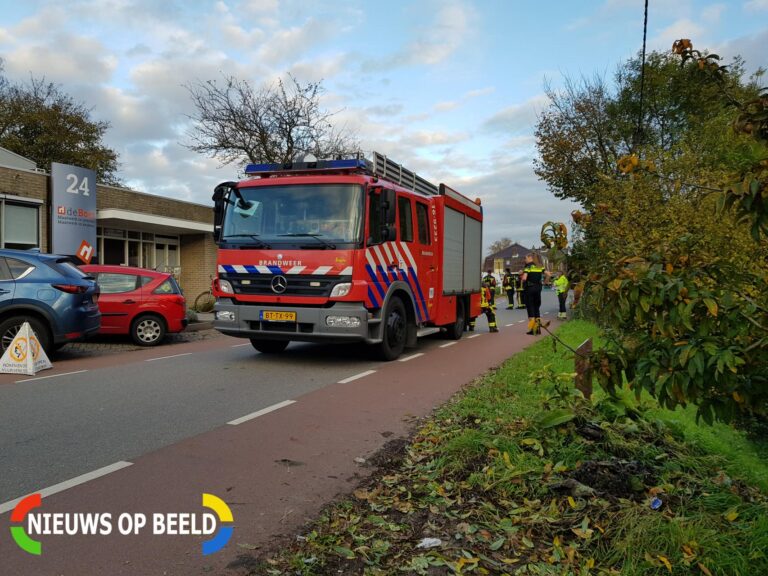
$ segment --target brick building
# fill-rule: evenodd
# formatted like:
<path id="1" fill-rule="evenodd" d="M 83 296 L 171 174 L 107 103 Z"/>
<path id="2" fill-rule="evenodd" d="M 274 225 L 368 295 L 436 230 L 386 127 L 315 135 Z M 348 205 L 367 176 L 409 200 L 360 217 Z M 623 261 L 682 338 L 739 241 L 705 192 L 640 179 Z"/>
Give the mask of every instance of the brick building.
<path id="1" fill-rule="evenodd" d="M 502 275 L 508 267 L 513 272 L 519 272 L 524 268 L 526 255 L 533 252 L 539 252 L 545 267 L 549 270 L 549 263 L 546 254 L 546 250 L 540 250 L 527 248 L 517 243 L 516 243 L 486 257 L 484 261 L 483 268 L 484 272 L 490 270 L 500 275 Z"/>
<path id="2" fill-rule="evenodd" d="M 216 247 L 213 241 L 213 208 L 209 206 L 170 199 L 126 189 L 98 184 L 97 189 L 97 253 L 94 263 L 136 266 L 174 272 L 188 299 L 192 300 L 201 292 L 207 289 L 216 270 Z M 21 249 L 38 248 L 44 252 L 51 252 L 50 233 L 51 229 L 50 174 L 36 167 L 35 163 L 0 147 L 0 247 Z"/>

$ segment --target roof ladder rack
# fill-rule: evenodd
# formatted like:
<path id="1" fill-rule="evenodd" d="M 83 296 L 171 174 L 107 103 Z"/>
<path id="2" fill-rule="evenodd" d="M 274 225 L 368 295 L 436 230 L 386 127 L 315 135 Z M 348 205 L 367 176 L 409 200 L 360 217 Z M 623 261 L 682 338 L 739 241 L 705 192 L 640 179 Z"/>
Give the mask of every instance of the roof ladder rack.
<path id="1" fill-rule="evenodd" d="M 404 187 L 421 193 L 427 195 L 438 195 L 439 191 L 438 187 L 399 164 L 389 159 L 384 155 L 374 151 L 372 154 L 372 171 L 374 175 L 396 183 Z"/>

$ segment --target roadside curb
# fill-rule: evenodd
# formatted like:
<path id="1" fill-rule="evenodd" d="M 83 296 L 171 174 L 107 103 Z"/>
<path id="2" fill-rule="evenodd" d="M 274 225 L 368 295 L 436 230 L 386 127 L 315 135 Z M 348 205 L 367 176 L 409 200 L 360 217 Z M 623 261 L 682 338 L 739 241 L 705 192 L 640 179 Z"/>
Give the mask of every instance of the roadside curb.
<path id="1" fill-rule="evenodd" d="M 191 323 L 186 327 L 185 331 L 189 332 L 193 332 L 211 329 L 213 329 L 213 321 L 204 321 L 202 322 L 195 322 Z"/>

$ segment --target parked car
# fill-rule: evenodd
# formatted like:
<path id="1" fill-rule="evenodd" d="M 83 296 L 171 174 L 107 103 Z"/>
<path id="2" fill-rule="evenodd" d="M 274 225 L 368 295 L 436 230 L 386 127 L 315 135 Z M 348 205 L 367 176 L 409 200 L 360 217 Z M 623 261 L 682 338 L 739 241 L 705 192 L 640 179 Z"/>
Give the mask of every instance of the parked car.
<path id="1" fill-rule="evenodd" d="M 81 266 L 81 270 L 95 277 L 101 290 L 99 305 L 102 316 L 100 334 L 130 334 L 135 343 L 142 346 L 153 346 L 159 344 L 167 334 L 183 331 L 187 325 L 186 310 L 186 302 L 181 290 L 171 274 L 141 268 L 94 264 Z"/>
<path id="2" fill-rule="evenodd" d="M 23 250 L 0 249 L 0 344 L 3 354 L 25 321 L 29 323 L 44 350 L 49 354 L 69 342 L 83 339 L 98 332 L 101 318 L 98 306 L 99 289 L 93 278 L 76 267 L 67 257 Z"/>

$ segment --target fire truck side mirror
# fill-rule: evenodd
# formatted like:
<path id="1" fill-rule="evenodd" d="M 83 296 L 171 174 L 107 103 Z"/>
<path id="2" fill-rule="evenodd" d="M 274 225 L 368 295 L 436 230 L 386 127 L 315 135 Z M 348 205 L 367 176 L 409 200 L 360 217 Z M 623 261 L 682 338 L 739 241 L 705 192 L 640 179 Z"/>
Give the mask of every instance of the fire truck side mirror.
<path id="1" fill-rule="evenodd" d="M 223 182 L 215 187 L 212 199 L 214 202 L 214 241 L 219 242 L 221 235 L 221 231 L 224 215 L 227 196 L 236 184 L 235 182 Z"/>

